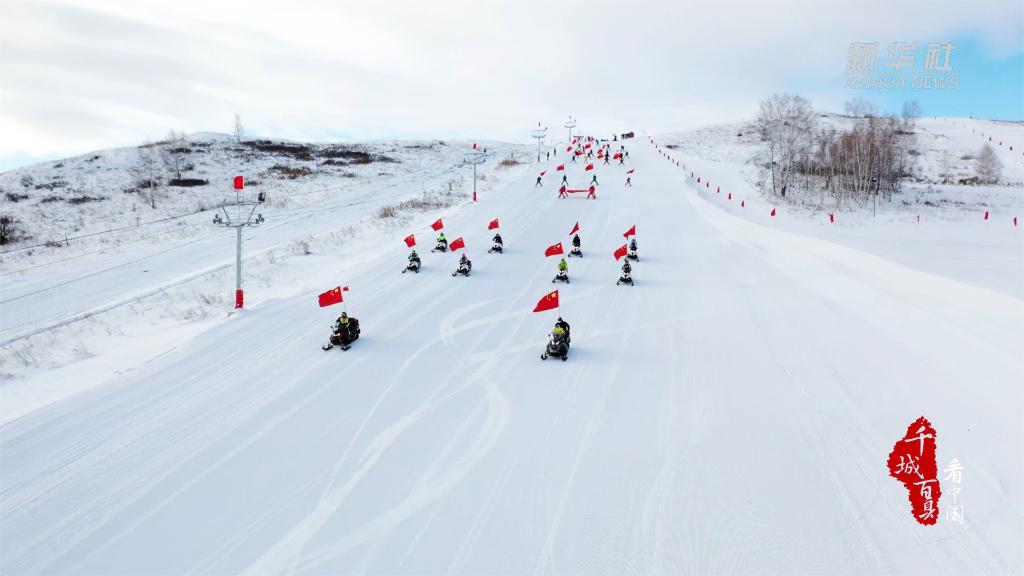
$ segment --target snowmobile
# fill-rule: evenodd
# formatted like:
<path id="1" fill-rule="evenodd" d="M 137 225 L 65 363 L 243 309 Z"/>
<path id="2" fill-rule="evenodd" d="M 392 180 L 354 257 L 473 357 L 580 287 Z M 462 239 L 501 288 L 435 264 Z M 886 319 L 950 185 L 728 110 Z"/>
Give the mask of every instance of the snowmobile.
<path id="1" fill-rule="evenodd" d="M 495 252 L 499 253 L 503 253 L 503 242 L 500 240 L 495 240 L 492 245 L 492 247 L 487 251 L 490 253 Z"/>
<path id="2" fill-rule="evenodd" d="M 564 281 L 566 284 L 570 283 L 568 274 L 567 270 L 559 270 L 555 277 L 552 279 L 552 283 L 560 281 Z"/>
<path id="3" fill-rule="evenodd" d="M 541 355 L 541 359 L 545 360 L 549 357 L 561 358 L 565 362 L 567 359 L 570 345 L 569 343 L 568 334 L 557 336 L 554 334 L 550 334 L 548 343 L 545 350 Z"/>
<path id="4" fill-rule="evenodd" d="M 617 282 L 616 285 L 627 284 L 631 286 L 635 285 L 630 272 L 624 269 Z"/>
<path id="5" fill-rule="evenodd" d="M 636 248 L 630 248 L 626 256 L 627 259 L 635 261 L 638 261 L 638 256 Z"/>
<path id="6" fill-rule="evenodd" d="M 407 266 L 402 272 L 403 274 L 407 272 L 413 272 L 418 274 L 421 264 L 420 260 L 410 260 Z"/>
<path id="7" fill-rule="evenodd" d="M 452 273 L 453 278 L 454 277 L 461 274 L 467 277 L 470 275 L 472 264 L 470 260 L 464 260 L 459 263 L 457 270 Z"/>
<path id="8" fill-rule="evenodd" d="M 568 255 L 568 257 L 572 257 L 574 256 L 582 258 L 582 252 L 580 247 L 578 246 L 573 246 L 570 251 Z"/>
<path id="9" fill-rule="evenodd" d="M 439 240 L 435 246 L 432 250 L 432 252 L 448 252 L 448 244 L 446 240 Z"/>
<path id="10" fill-rule="evenodd" d="M 332 325 L 332 333 L 327 344 L 321 348 L 325 351 L 337 346 L 340 347 L 343 351 L 347 351 L 355 340 L 360 336 L 360 329 L 358 320 L 354 318 L 349 318 L 347 329 L 342 329 L 339 324 Z"/>

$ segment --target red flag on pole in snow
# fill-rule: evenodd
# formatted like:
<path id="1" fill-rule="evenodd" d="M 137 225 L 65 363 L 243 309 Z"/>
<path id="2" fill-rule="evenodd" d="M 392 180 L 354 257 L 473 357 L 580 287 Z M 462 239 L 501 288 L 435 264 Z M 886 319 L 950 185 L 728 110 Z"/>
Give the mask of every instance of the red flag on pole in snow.
<path id="1" fill-rule="evenodd" d="M 630 169 L 630 170 L 626 172 L 626 174 L 630 174 L 634 173 L 635 169 Z"/>
<path id="2" fill-rule="evenodd" d="M 559 307 L 559 294 L 558 289 L 547 294 L 539 300 L 532 312 L 540 312 L 557 308 Z"/>
<path id="3" fill-rule="evenodd" d="M 416 244 L 414 234 L 411 234 L 405 238 L 404 241 L 407 245 L 409 248 L 414 247 Z"/>
<path id="4" fill-rule="evenodd" d="M 984 220 L 988 220 L 989 218 L 989 211 L 985 211 L 984 214 Z"/>
<path id="5" fill-rule="evenodd" d="M 475 151 L 477 148 L 477 143 L 474 142 L 472 147 Z"/>
<path id="6" fill-rule="evenodd" d="M 564 171 L 565 169 L 564 163 L 556 167 L 556 171 Z"/>
<path id="7" fill-rule="evenodd" d="M 541 178 L 542 177 L 546 174 L 546 170 L 540 173 Z"/>
<path id="8" fill-rule="evenodd" d="M 488 226 L 488 230 L 498 229 L 500 227 L 499 223 L 499 219 L 496 218 L 490 222 Z"/>
<path id="9" fill-rule="evenodd" d="M 621 158 L 622 154 L 620 153 L 615 153 L 614 155 L 613 153 L 612 159 L 617 159 Z"/>
<path id="10" fill-rule="evenodd" d="M 774 217 L 775 215 L 776 217 L 776 208 L 773 207 L 771 211 L 770 216 Z"/>
<path id="11" fill-rule="evenodd" d="M 449 249 L 453 252 L 461 248 L 465 248 L 465 244 L 463 239 L 461 236 L 449 244 Z"/>
<path id="12" fill-rule="evenodd" d="M 627 255 L 627 245 L 624 244 L 619 248 L 614 251 L 613 255 L 617 261 L 618 260 Z"/>
<path id="13" fill-rule="evenodd" d="M 732 194 L 730 191 L 727 196 L 727 199 L 731 201 L 732 199 Z"/>
<path id="14" fill-rule="evenodd" d="M 570 237 L 580 230 L 580 227 L 578 222 L 577 222 L 572 229 L 569 234 Z"/>
<path id="15" fill-rule="evenodd" d="M 592 164 L 588 164 L 585 168 L 585 171 L 590 171 L 594 169 L 594 165 L 591 163 Z"/>
<path id="16" fill-rule="evenodd" d="M 564 254 L 563 248 L 561 242 L 555 244 L 550 246 L 546 249 L 544 253 L 547 258 L 554 255 Z"/>
<path id="17" fill-rule="evenodd" d="M 431 228 L 435 231 L 437 231 L 443 229 L 444 227 L 442 220 L 443 219 L 439 219 L 432 224 L 431 223 Z"/>
<path id="18" fill-rule="evenodd" d="M 566 148 L 566 152 L 570 152 L 572 151 L 572 147 L 570 146 L 569 146 Z"/>
<path id="19" fill-rule="evenodd" d="M 342 288 L 339 286 L 318 295 L 318 302 L 320 307 L 324 307 L 343 302 L 342 292 Z"/>
<path id="20" fill-rule="evenodd" d="M 835 222 L 835 218 L 834 213 L 829 213 L 829 217 L 830 223 L 834 223 Z"/>
<path id="21" fill-rule="evenodd" d="M 636 234 L 635 226 L 634 224 L 631 228 L 626 231 L 623 235 L 624 237 L 629 238 L 630 235 L 635 236 Z"/>
<path id="22" fill-rule="evenodd" d="M 242 175 L 239 175 L 234 177 L 233 181 L 233 185 L 235 190 L 242 190 L 244 187 L 244 179 Z"/>

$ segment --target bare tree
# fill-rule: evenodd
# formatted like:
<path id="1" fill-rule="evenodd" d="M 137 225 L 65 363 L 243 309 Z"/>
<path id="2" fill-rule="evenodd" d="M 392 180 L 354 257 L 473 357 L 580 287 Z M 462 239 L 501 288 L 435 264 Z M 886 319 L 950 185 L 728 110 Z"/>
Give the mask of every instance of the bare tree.
<path id="1" fill-rule="evenodd" d="M 237 143 L 238 141 L 240 144 L 244 135 L 244 129 L 240 115 L 236 113 L 234 117 L 233 133 Z"/>
<path id="2" fill-rule="evenodd" d="M 878 106 L 872 102 L 860 96 L 858 96 L 849 100 L 844 103 L 844 110 L 847 115 L 857 118 L 861 118 L 874 117 L 878 116 Z"/>
<path id="3" fill-rule="evenodd" d="M 918 102 L 915 100 L 913 101 L 908 101 L 903 104 L 902 115 L 904 121 L 912 125 L 921 115 L 921 108 Z"/>
<path id="4" fill-rule="evenodd" d="M 770 180 L 770 188 L 773 194 L 785 197 L 797 168 L 809 156 L 817 129 L 817 120 L 810 102 L 801 96 L 784 93 L 773 95 L 760 103 L 760 109 L 756 124 L 761 138 L 765 145 L 758 162 L 767 176 L 762 180 Z"/>
<path id="5" fill-rule="evenodd" d="M 184 134 L 171 130 L 168 135 L 166 144 L 160 148 L 160 157 L 166 169 L 174 174 L 175 179 L 181 180 L 183 170 L 187 167 L 187 162 L 185 157 L 184 138 Z"/>
<path id="6" fill-rule="evenodd" d="M 1001 161 L 996 155 L 992 146 L 986 143 L 982 148 L 977 157 L 975 167 L 976 174 L 980 182 L 988 184 L 994 184 L 998 182 L 1001 176 L 1003 166 Z"/>
<path id="7" fill-rule="evenodd" d="M 147 143 L 139 147 L 139 160 L 136 170 L 139 182 L 138 186 L 142 191 L 151 208 L 155 209 L 160 185 L 159 178 L 159 170 L 161 162 L 157 155 L 157 144 Z"/>

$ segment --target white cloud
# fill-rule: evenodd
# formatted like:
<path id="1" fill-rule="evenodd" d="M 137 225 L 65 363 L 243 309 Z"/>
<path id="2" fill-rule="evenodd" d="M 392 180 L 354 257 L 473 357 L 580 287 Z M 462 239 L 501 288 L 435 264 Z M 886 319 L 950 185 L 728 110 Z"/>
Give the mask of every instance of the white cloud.
<path id="1" fill-rule="evenodd" d="M 851 41 L 945 40 L 959 34 L 977 34 L 996 55 L 1021 51 L 1023 9 L 1020 2 L 725 2 L 709 3 L 600 1 L 544 2 L 535 0 L 459 2 L 452 0 L 393 2 L 366 1 L 260 2 L 234 0 L 153 2 L 123 0 L 48 2 L 8 1 L 6 22 L 0 31 L 0 156 L 70 153 L 163 136 L 169 129 L 228 131 L 235 112 L 240 112 L 253 133 L 299 138 L 326 138 L 345 133 L 358 137 L 409 136 L 469 136 L 526 139 L 527 130 L 539 119 L 555 128 L 570 112 L 593 132 L 646 127 L 666 129 L 750 115 L 765 93 L 840 76 Z"/>

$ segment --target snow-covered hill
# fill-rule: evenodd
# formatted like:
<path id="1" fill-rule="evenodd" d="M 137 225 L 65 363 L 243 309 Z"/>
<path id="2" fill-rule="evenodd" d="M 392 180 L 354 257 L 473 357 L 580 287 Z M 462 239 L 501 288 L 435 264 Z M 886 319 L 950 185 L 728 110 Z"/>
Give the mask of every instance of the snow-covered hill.
<path id="1" fill-rule="evenodd" d="M 625 166 L 566 164 L 569 187 L 585 187 L 593 174 L 600 180 L 597 200 L 556 197 L 565 148 L 548 163 L 505 166 L 489 161 L 478 203 L 467 201 L 465 185 L 448 193 L 443 182 L 423 195 L 415 175 L 373 180 L 346 197 L 267 212 L 268 226 L 248 234 L 250 305 L 229 316 L 231 240 L 226 235 L 170 245 L 152 261 L 134 262 L 119 251 L 107 261 L 72 261 L 70 271 L 0 280 L 20 298 L 0 310 L 28 322 L 82 312 L 65 300 L 102 308 L 111 289 L 128 303 L 19 341 L 42 346 L 0 348 L 4 369 L 23 358 L 25 368 L 0 389 L 6 420 L 0 427 L 0 564 L 10 573 L 258 573 L 572 574 L 749 573 L 853 574 L 1016 573 L 1024 569 L 1024 472 L 1020 377 L 1024 370 L 1019 229 L 957 218 L 874 224 L 859 214 L 829 228 L 809 209 L 772 215 L 745 178 L 741 147 L 705 136 L 703 145 L 672 149 L 680 162 L 738 195 L 730 202 L 666 159 L 642 136 L 624 143 L 631 154 Z M 923 414 L 936 426 L 939 467 L 956 457 L 965 467 L 962 498 L 966 520 L 923 527 L 912 518 L 905 488 L 887 475 L 886 456 L 911 423 Z M 347 311 L 361 320 L 362 336 L 349 351 L 320 350 L 339 307 L 318 308 L 317 293 L 344 284 Z M 579 223 L 585 257 L 569 260 L 570 285 L 552 285 L 557 260 L 543 254 Z M 474 265 L 471 277 L 452 277 L 458 255 L 429 253 L 436 218 L 442 218 L 449 238 L 462 237 Z M 572 324 L 572 350 L 566 363 L 538 358 L 557 314 Z M 635 225 L 641 258 L 632 266 L 636 286 L 616 286 L 620 264 L 611 255 Z M 168 322 L 161 313 L 214 293 L 213 314 Z M 402 274 L 408 233 L 416 233 L 425 265 L 420 274 Z M 393 194 L 420 200 L 392 217 L 373 217 L 378 207 L 396 203 Z M 560 310 L 531 313 L 538 299 L 558 287 Z M 507 250 L 501 255 L 486 253 L 497 217 Z M 58 356 L 73 345 L 86 347 L 80 358 Z M 949 484 L 943 484 L 942 513 L 950 502 Z M 61 386 L 88 380 L 88 391 Z"/>

